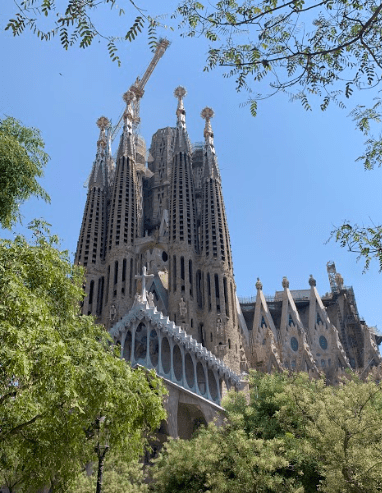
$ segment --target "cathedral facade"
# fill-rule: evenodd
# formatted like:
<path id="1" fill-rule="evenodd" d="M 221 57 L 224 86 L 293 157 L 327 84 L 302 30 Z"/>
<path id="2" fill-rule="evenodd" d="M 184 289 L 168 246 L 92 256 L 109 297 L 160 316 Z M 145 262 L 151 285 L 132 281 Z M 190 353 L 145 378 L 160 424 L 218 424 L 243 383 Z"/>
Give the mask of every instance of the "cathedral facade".
<path id="1" fill-rule="evenodd" d="M 121 346 L 121 355 L 132 363 L 155 369 L 171 390 L 168 405 L 170 435 L 186 437 L 192 430 L 192 423 L 210 419 L 211 410 L 219 409 L 222 395 L 231 387 L 240 388 L 250 367 L 267 372 L 285 370 L 309 372 L 314 377 L 324 373 L 331 382 L 346 368 L 365 372 L 382 361 L 377 346 L 381 341 L 359 317 L 352 288 L 345 287 L 333 263 L 327 264 L 331 291 L 321 298 L 312 275 L 307 282 L 307 289 L 291 290 L 287 278 L 282 279 L 282 289 L 272 297 L 264 296 L 260 279 L 256 283 L 257 297 L 238 300 L 234 277 L 229 233 L 211 121 L 214 112 L 208 107 L 201 112 L 204 123 L 204 143 L 192 146 L 187 133 L 184 103 L 185 89 L 179 86 L 174 93 L 178 101 L 174 119 L 176 125 L 158 130 L 152 138 L 147 161 L 145 142 L 134 130 L 134 92 L 130 90 L 124 96 L 126 106 L 121 137 L 115 161 L 112 155 L 108 134 L 109 122 L 104 116 L 97 120 L 100 131 L 95 161 L 88 182 L 88 194 L 75 259 L 86 271 L 85 298 L 82 309 L 84 314 L 96 316 Z M 188 428 L 179 428 L 179 415 Z"/>

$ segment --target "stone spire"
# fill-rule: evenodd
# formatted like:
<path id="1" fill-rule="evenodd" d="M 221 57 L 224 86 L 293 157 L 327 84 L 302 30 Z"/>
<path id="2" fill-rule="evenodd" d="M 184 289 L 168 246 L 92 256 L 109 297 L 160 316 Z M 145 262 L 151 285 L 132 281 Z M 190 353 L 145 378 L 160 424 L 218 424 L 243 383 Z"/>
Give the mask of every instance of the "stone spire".
<path id="1" fill-rule="evenodd" d="M 200 114 L 206 121 L 204 132 L 205 141 L 204 164 L 204 176 L 202 182 L 202 203 L 201 208 L 202 212 L 201 223 L 201 246 L 202 254 L 208 257 L 211 257 L 227 265 L 228 269 L 232 272 L 232 261 L 230 241 L 222 192 L 220 173 L 218 169 L 213 139 L 213 134 L 210 121 L 214 114 L 212 108 L 206 107 Z"/>
<path id="2" fill-rule="evenodd" d="M 169 312 L 171 319 L 185 326 L 190 334 L 195 336 L 196 329 L 193 295 L 195 288 L 195 261 L 197 237 L 196 228 L 196 208 L 193 177 L 191 148 L 186 129 L 183 101 L 186 91 L 183 87 L 177 87 L 173 94 L 178 98 L 177 117 L 177 126 L 175 130 L 175 140 L 170 177 L 169 210 L 169 246 L 170 268 Z"/>
<path id="3" fill-rule="evenodd" d="M 121 137 L 117 157 L 117 161 L 121 156 L 128 157 L 134 159 L 135 157 L 135 149 L 133 132 L 133 128 L 134 114 L 133 107 L 134 93 L 130 90 L 123 95 L 123 99 L 126 103 L 126 107 L 123 115 L 124 123 L 123 131 Z"/>
<path id="4" fill-rule="evenodd" d="M 176 112 L 177 118 L 177 122 L 174 152 L 182 152 L 191 154 L 192 152 L 191 145 L 188 136 L 186 128 L 186 113 L 184 108 L 183 99 L 187 94 L 186 88 L 179 86 L 174 90 L 174 96 L 178 99 L 178 103 Z"/>
<path id="5" fill-rule="evenodd" d="M 183 98 L 186 94 L 186 89 L 180 86 L 175 89 L 174 94 L 178 99 L 177 118 L 177 123 L 171 181 L 170 208 L 169 212 L 170 218 L 170 241 L 175 242 L 185 242 L 194 249 L 196 245 L 196 222 L 194 188 L 192 171 L 191 152 L 191 148 L 186 129 L 185 118 L 185 112 L 183 104 Z"/>
<path id="6" fill-rule="evenodd" d="M 240 361 L 237 351 L 240 346 L 240 335 L 238 329 L 238 317 L 236 305 L 236 289 L 233 272 L 230 241 L 222 192 L 221 181 L 216 158 L 211 120 L 214 114 L 211 108 L 207 107 L 200 114 L 206 121 L 204 131 L 205 143 L 203 153 L 203 172 L 201 180 L 201 209 L 200 232 L 200 264 L 206 281 L 204 313 L 202 318 L 205 325 L 213 328 L 206 340 L 207 347 L 215 348 L 210 341 L 215 345 L 224 345 L 227 349 L 224 359 L 235 371 L 240 371 Z M 223 330 L 219 332 L 215 329 L 218 318 L 221 322 Z"/>
<path id="7" fill-rule="evenodd" d="M 87 199 L 85 207 L 81 229 L 76 251 L 75 262 L 86 267 L 87 275 L 87 283 L 85 287 L 86 296 L 84 301 L 83 310 L 84 314 L 100 315 L 101 307 L 101 303 L 99 295 L 103 281 L 99 275 L 99 270 L 102 262 L 105 256 L 106 234 L 107 228 L 107 200 L 109 189 L 110 162 L 107 149 L 107 140 L 106 131 L 110 124 L 109 120 L 103 116 L 97 120 L 97 125 L 101 131 L 97 143 L 97 149 L 96 158 L 89 178 Z"/>
<path id="8" fill-rule="evenodd" d="M 90 190 L 95 186 L 99 186 L 103 189 L 107 184 L 107 168 L 106 164 L 107 154 L 107 144 L 106 129 L 109 127 L 110 123 L 106 117 L 103 116 L 98 119 L 96 123 L 100 130 L 100 134 L 97 143 L 97 151 L 96 156 L 89 179 L 88 184 L 88 189 Z"/>
<path id="9" fill-rule="evenodd" d="M 205 161 L 204 176 L 212 176 L 220 180 L 220 174 L 215 151 L 214 142 L 214 136 L 211 124 L 211 120 L 214 115 L 214 111 L 210 107 L 206 107 L 201 111 L 201 116 L 205 121 L 204 135 L 205 141 Z"/>
<path id="10" fill-rule="evenodd" d="M 114 184 L 111 196 L 111 203 L 109 223 L 108 246 L 109 251 L 113 246 L 118 247 L 124 244 L 133 245 L 137 232 L 138 184 L 135 160 L 135 150 L 133 130 L 133 109 L 132 104 L 134 97 L 133 91 L 128 91 L 124 94 L 123 98 L 126 103 L 126 108 L 124 114 L 124 126 L 118 150 Z"/>

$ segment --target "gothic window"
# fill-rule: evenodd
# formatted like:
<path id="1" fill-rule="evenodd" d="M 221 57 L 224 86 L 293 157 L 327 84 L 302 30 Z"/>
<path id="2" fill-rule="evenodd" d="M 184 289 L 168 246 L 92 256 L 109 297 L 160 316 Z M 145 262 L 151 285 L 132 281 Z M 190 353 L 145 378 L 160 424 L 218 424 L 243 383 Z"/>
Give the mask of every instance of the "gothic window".
<path id="1" fill-rule="evenodd" d="M 322 321 L 320 316 L 318 312 L 316 314 L 316 323 L 319 324 L 321 323 L 322 325 Z"/>
<path id="2" fill-rule="evenodd" d="M 158 363 L 159 349 L 159 344 L 157 332 L 154 329 L 150 331 L 149 348 L 150 359 L 152 366 L 157 367 Z"/>
<path id="3" fill-rule="evenodd" d="M 289 314 L 289 316 L 288 325 L 291 326 L 294 324 L 293 319 L 291 314 Z"/>
<path id="4" fill-rule="evenodd" d="M 137 328 L 135 334 L 135 354 L 134 354 L 136 362 L 144 362 L 146 358 L 147 348 L 147 330 L 146 326 L 142 323 L 140 323 Z"/>
<path id="5" fill-rule="evenodd" d="M 262 316 L 260 327 L 263 328 L 263 327 L 267 328 L 267 326 L 266 322 L 264 318 L 264 316 Z"/>
<path id="6" fill-rule="evenodd" d="M 319 344 L 322 349 L 325 350 L 326 350 L 328 345 L 327 340 L 325 337 L 326 336 L 320 336 L 319 340 Z"/>
<path id="7" fill-rule="evenodd" d="M 297 351 L 298 351 L 299 344 L 297 339 L 294 337 L 292 337 L 290 341 L 291 346 L 292 350 L 296 352 Z"/>

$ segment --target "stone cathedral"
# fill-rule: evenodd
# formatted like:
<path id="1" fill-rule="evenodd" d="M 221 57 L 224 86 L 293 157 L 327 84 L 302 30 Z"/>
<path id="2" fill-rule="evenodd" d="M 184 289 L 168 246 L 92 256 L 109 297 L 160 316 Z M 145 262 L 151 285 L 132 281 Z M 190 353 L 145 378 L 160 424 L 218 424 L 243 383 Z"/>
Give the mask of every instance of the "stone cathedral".
<path id="1" fill-rule="evenodd" d="M 382 362 L 377 346 L 381 341 L 358 315 L 353 289 L 345 286 L 333 263 L 327 263 L 331 291 L 320 297 L 313 276 L 307 279 L 307 289 L 291 290 L 287 278 L 282 279 L 281 288 L 273 297 L 264 296 L 260 280 L 256 281 L 257 294 L 256 298 L 239 300 L 236 293 L 229 233 L 211 121 L 214 114 L 207 106 L 201 113 L 204 123 L 204 143 L 192 145 L 187 134 L 184 103 L 185 89 L 179 86 L 174 93 L 178 101 L 174 117 L 175 126 L 160 129 L 153 135 L 147 161 L 145 143 L 134 128 L 136 94 L 130 89 L 124 96 L 126 107 L 123 117 L 123 129 L 115 160 L 112 155 L 108 131 L 110 124 L 106 117 L 99 118 L 97 124 L 100 130 L 95 159 L 88 182 L 88 192 L 75 260 L 86 269 L 85 299 L 82 310 L 102 323 L 121 347 L 121 355 L 134 366 L 139 365 L 155 370 L 164 380 L 169 392 L 166 404 L 169 416 L 161 433 L 188 438 L 199 423 L 209 421 L 220 408 L 221 397 L 228 388 L 242 388 L 249 368 L 267 372 L 284 370 L 309 372 L 314 378 L 323 373 L 334 383 L 339 373 L 348 368 L 366 372 Z"/>

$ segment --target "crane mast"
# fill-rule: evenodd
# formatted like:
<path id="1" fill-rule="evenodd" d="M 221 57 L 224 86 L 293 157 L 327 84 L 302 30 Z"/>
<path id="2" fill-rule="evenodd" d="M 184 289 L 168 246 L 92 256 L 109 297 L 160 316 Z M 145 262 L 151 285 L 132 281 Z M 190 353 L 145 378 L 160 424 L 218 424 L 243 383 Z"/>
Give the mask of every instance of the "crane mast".
<path id="1" fill-rule="evenodd" d="M 161 39 L 157 45 L 154 55 L 144 74 L 140 80 L 139 76 L 131 86 L 130 91 L 134 94 L 133 107 L 134 116 L 133 123 L 133 129 L 136 134 L 140 121 L 140 100 L 143 96 L 145 86 L 159 61 L 165 52 L 169 45 L 169 41 L 166 39 Z M 112 142 L 116 136 L 123 122 L 123 114 L 115 126 L 109 130 L 109 140 Z"/>

